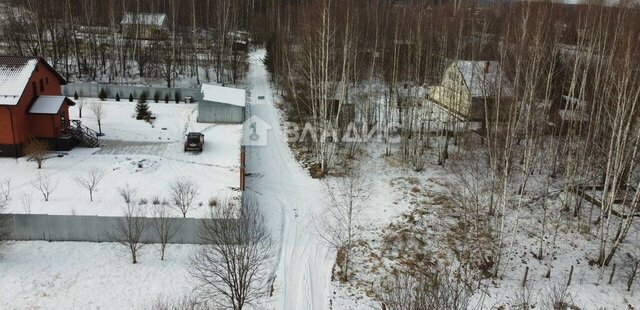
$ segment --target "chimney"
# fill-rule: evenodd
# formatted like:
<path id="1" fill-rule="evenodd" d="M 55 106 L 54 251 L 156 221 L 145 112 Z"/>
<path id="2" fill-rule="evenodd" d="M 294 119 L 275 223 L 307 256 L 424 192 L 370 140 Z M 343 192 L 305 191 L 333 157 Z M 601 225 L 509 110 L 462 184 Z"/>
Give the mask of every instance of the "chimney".
<path id="1" fill-rule="evenodd" d="M 490 62 L 488 61 L 486 61 L 484 65 L 484 73 L 485 75 L 489 72 Z"/>

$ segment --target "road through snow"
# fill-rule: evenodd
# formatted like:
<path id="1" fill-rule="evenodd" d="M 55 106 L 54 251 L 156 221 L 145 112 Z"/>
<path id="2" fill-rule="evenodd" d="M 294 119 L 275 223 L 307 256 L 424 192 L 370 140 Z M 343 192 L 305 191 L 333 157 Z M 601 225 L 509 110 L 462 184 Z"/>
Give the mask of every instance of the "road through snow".
<path id="1" fill-rule="evenodd" d="M 269 82 L 269 76 L 263 63 L 265 50 L 261 49 L 251 53 L 248 79 L 251 89 L 251 103 L 247 108 L 248 117 L 257 117 L 269 124 L 272 128 L 267 132 L 267 146 L 246 146 L 247 179 L 246 184 L 248 196 L 254 196 L 263 210 L 278 245 L 277 269 L 275 270 L 274 293 L 271 299 L 273 309 L 308 309 L 321 310 L 328 309 L 328 289 L 330 285 L 331 268 L 335 259 L 335 252 L 327 247 L 316 233 L 314 227 L 314 221 L 322 211 L 324 205 L 322 197 L 322 184 L 308 175 L 295 159 L 285 139 L 281 124 L 281 116 L 273 101 L 273 94 Z M 251 130 L 245 126 L 245 131 Z M 257 98 L 264 95 L 264 99 Z"/>

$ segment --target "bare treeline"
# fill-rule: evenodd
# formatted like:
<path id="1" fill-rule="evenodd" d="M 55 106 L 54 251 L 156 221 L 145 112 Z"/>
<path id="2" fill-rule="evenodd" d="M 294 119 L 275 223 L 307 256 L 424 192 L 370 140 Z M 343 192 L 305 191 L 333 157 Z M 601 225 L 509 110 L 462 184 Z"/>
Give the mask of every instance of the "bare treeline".
<path id="1" fill-rule="evenodd" d="M 233 50 L 232 32 L 249 29 L 253 20 L 259 20 L 257 14 L 266 10 L 265 1 L 155 0 L 111 0 L 107 1 L 51 0 L 9 0 L 0 5 L 1 15 L 2 50 L 7 54 L 42 56 L 60 73 L 67 79 L 127 83 L 138 82 L 137 78 L 155 78 L 169 87 L 174 85 L 176 78 L 191 78 L 195 85 L 203 80 L 221 83 L 236 82 L 243 74 L 242 60 L 244 56 Z M 139 28 L 125 35 L 121 22 L 126 14 L 132 14 L 133 18 L 150 22 L 144 15 L 150 13 L 166 13 L 162 35 L 149 36 Z"/>
<path id="2" fill-rule="evenodd" d="M 437 154 L 437 164 L 449 167 L 452 158 L 451 172 L 458 176 L 450 184 L 456 205 L 468 209 L 470 236 L 491 236 L 490 246 L 474 237 L 467 240 L 470 253 L 484 253 L 481 259 L 492 275 L 498 277 L 505 268 L 503 260 L 514 248 L 520 209 L 536 207 L 542 221 L 538 233 L 541 245 L 537 257 L 545 260 L 550 271 L 552 267 L 551 256 L 562 217 L 572 218 L 571 225 L 596 237 L 599 247 L 591 258 L 604 271 L 625 241 L 639 208 L 640 193 L 634 191 L 640 184 L 639 170 L 640 126 L 637 121 L 640 114 L 640 10 L 635 3 L 624 1 L 608 6 L 593 3 L 573 5 L 545 2 L 524 2 L 481 4 L 462 2 L 438 4 L 422 1 L 341 1 L 321 0 L 282 6 L 278 12 L 274 35 L 268 43 L 267 64 L 282 95 L 289 120 L 312 123 L 321 137 L 306 144 L 310 159 L 326 171 L 331 169 L 340 153 L 351 156 L 359 143 L 331 140 L 335 132 L 380 130 L 385 133 L 386 155 L 395 152 L 409 166 L 421 171 L 428 154 Z M 496 89 L 474 101 L 483 116 L 475 121 L 479 126 L 472 130 L 464 117 L 434 120 L 429 87 L 439 84 L 448 65 L 457 60 L 492 61 L 498 63 L 504 74 L 498 77 Z M 562 209 L 550 211 L 559 198 Z M 399 138 L 399 147 L 392 147 L 393 138 Z M 585 204 L 587 194 L 594 203 Z"/>

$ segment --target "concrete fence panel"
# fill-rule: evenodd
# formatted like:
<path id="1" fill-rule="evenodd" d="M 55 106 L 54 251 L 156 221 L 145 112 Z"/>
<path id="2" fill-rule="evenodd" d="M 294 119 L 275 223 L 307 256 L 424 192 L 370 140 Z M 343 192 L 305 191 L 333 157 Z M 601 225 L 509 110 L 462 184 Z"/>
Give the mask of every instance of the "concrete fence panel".
<path id="1" fill-rule="evenodd" d="M 180 101 L 184 102 L 185 97 L 192 97 L 192 99 L 197 101 L 200 97 L 199 89 L 195 88 L 171 88 L 151 86 L 135 86 L 127 85 L 105 84 L 79 83 L 70 83 L 61 87 L 63 95 L 70 97 L 77 93 L 79 97 L 92 97 L 97 98 L 101 90 L 104 90 L 108 98 L 114 99 L 118 93 L 122 101 L 127 101 L 130 93 L 136 101 L 142 93 L 146 92 L 148 102 L 153 102 L 154 94 L 158 93 L 159 97 L 159 102 L 165 102 L 165 96 L 168 96 L 169 103 L 175 103 L 176 93 Z"/>
<path id="2" fill-rule="evenodd" d="M 106 242 L 114 242 L 114 236 L 117 232 L 118 223 L 125 219 L 121 217 L 69 215 L 25 214 L 7 214 L 10 232 L 9 240 L 30 240 L 63 241 Z M 171 218 L 170 221 L 177 231 L 169 243 L 184 244 L 199 244 L 203 242 L 200 237 L 203 221 L 209 219 L 181 218 Z M 160 239 L 154 225 L 155 218 L 144 218 L 146 228 L 141 239 L 145 243 L 159 243 Z M 237 221 L 220 219 L 215 221 Z"/>

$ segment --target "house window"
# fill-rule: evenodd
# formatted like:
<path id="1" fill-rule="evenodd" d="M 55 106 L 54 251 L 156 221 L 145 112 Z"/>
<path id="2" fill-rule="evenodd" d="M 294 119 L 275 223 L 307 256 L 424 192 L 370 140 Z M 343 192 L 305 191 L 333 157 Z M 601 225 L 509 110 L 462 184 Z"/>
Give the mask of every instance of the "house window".
<path id="1" fill-rule="evenodd" d="M 37 94 L 37 91 L 35 82 L 32 82 L 32 91 L 34 95 Z"/>
<path id="2" fill-rule="evenodd" d="M 64 111 L 63 113 L 60 113 L 61 127 L 62 128 L 66 128 L 66 119 Z"/>
<path id="3" fill-rule="evenodd" d="M 40 91 L 43 92 L 44 90 L 44 84 L 43 79 L 40 79 L 39 82 L 40 87 Z"/>

